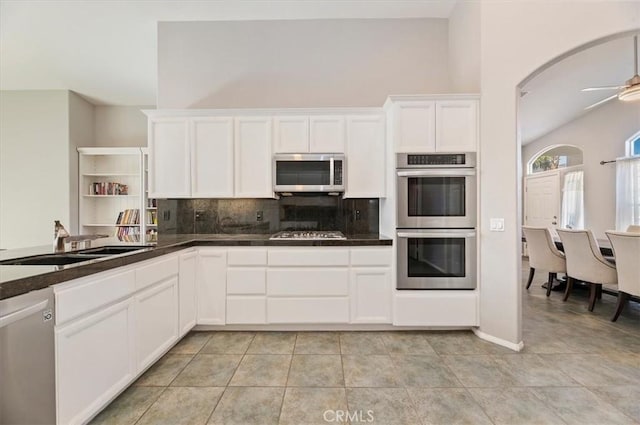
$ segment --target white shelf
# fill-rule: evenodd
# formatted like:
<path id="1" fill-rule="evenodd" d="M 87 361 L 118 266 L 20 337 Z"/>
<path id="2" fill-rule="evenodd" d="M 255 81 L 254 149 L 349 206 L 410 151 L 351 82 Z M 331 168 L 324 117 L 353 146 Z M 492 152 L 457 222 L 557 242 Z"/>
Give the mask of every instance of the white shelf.
<path id="1" fill-rule="evenodd" d="M 82 224 L 82 226 L 89 227 L 140 227 L 140 224 L 108 224 L 84 223 L 86 224 Z"/>
<path id="2" fill-rule="evenodd" d="M 128 198 L 126 197 L 133 198 L 137 198 L 141 196 L 139 195 L 92 195 L 85 194 L 81 195 L 84 197 L 103 198 Z"/>
<path id="3" fill-rule="evenodd" d="M 157 210 L 157 207 L 146 207 L 147 210 Z"/>
<path id="4" fill-rule="evenodd" d="M 82 176 L 104 177 L 122 177 L 135 176 L 139 176 L 139 174 L 135 173 L 121 173 L 114 172 L 110 173 L 83 173 Z"/>
<path id="5" fill-rule="evenodd" d="M 157 226 L 157 224 L 146 224 L 146 227 L 152 228 L 156 228 Z"/>

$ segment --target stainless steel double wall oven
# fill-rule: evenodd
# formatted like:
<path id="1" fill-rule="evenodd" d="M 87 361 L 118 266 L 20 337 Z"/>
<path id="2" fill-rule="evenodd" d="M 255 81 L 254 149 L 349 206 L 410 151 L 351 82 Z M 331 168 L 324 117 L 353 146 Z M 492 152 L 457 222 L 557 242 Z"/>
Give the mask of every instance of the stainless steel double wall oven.
<path id="1" fill-rule="evenodd" d="M 398 219 L 397 238 L 398 242 L 397 289 L 474 289 L 476 285 L 476 229 L 477 201 L 476 160 L 475 153 L 439 153 L 435 154 L 397 154 L 396 160 L 397 180 Z"/>

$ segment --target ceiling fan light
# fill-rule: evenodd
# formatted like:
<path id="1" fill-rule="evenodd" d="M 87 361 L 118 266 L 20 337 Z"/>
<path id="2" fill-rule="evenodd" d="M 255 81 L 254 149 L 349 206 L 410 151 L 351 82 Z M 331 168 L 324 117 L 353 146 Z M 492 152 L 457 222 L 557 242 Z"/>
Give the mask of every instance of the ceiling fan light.
<path id="1" fill-rule="evenodd" d="M 619 93 L 618 98 L 621 101 L 625 101 L 629 102 L 634 101 L 640 101 L 640 85 L 633 85 L 623 90 Z"/>

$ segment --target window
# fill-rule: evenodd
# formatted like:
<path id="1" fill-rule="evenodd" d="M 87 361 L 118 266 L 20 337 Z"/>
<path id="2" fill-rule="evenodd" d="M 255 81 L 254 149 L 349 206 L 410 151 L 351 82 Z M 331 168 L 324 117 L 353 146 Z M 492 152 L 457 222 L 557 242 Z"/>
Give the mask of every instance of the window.
<path id="1" fill-rule="evenodd" d="M 574 171 L 566 174 L 564 178 L 562 197 L 561 216 L 561 227 L 569 229 L 584 229 L 584 208 L 583 171 Z"/>
<path id="2" fill-rule="evenodd" d="M 616 229 L 624 231 L 630 225 L 640 225 L 640 131 L 626 141 L 626 147 L 627 157 L 623 158 L 619 158 L 616 162 Z"/>
<path id="3" fill-rule="evenodd" d="M 580 165 L 582 164 L 583 157 L 582 152 L 579 148 L 568 145 L 554 145 L 546 148 L 531 159 L 528 164 L 529 168 L 528 169 L 529 174 L 533 174 L 553 170 Z"/>

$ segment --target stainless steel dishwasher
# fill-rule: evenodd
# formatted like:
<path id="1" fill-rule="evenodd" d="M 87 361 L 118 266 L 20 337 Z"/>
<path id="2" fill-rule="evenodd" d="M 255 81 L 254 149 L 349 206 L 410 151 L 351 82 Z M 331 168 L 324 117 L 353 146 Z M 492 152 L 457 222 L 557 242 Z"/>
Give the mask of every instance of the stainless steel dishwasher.
<path id="1" fill-rule="evenodd" d="M 56 424 L 55 400 L 54 302 L 53 291 L 50 287 L 0 301 L 0 424 Z"/>

